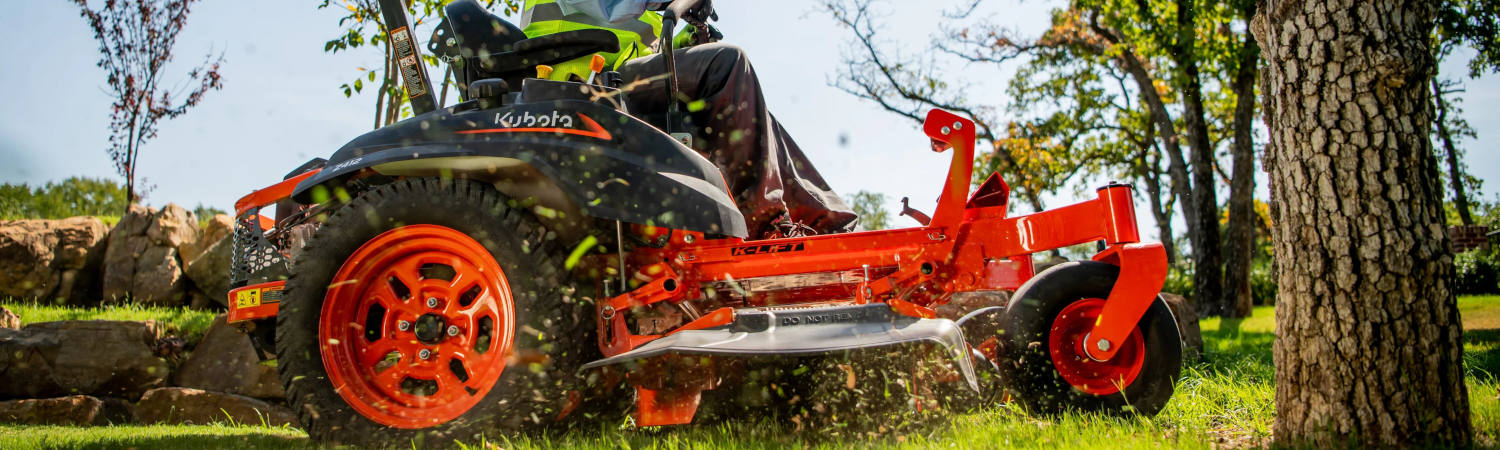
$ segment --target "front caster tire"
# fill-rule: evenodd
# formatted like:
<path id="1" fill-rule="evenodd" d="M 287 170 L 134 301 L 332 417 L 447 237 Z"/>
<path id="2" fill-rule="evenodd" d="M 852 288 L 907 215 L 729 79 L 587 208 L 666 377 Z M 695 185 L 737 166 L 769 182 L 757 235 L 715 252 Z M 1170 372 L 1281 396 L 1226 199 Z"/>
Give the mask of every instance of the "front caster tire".
<path id="1" fill-rule="evenodd" d="M 1163 301 L 1155 299 L 1115 356 L 1108 361 L 1096 362 L 1083 355 L 1081 341 L 1091 328 L 1119 274 L 1119 267 L 1104 263 L 1084 261 L 1061 264 L 1039 274 L 1035 280 L 1017 292 L 1006 311 L 1005 357 L 999 364 L 1013 396 L 1035 413 L 1054 414 L 1065 410 L 1094 411 L 1117 415 L 1140 414 L 1150 416 L 1159 412 L 1170 399 L 1182 365 L 1180 335 L 1171 312 Z"/>
<path id="2" fill-rule="evenodd" d="M 412 179 L 375 188 L 336 211 L 310 240 L 295 263 L 278 316 L 276 343 L 281 380 L 305 430 L 316 440 L 359 445 L 404 445 L 415 440 L 470 439 L 486 432 L 506 432 L 553 421 L 567 408 L 573 373 L 593 344 L 592 328 L 583 313 L 592 309 L 574 303 L 560 283 L 565 276 L 553 237 L 528 212 L 507 206 L 507 199 L 488 185 L 460 180 Z"/>

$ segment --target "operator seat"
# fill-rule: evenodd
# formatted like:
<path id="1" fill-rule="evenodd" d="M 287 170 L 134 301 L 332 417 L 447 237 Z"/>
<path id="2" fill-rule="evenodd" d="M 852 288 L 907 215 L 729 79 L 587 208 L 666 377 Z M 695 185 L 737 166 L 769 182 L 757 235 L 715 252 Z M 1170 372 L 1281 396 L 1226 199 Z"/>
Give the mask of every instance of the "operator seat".
<path id="1" fill-rule="evenodd" d="M 535 67 L 539 65 L 553 65 L 599 53 L 619 52 L 619 41 L 615 33 L 602 29 L 586 29 L 556 33 L 529 39 L 520 28 L 486 10 L 474 0 L 458 0 L 444 7 L 446 18 L 435 30 L 429 47 L 435 55 L 449 59 L 462 59 L 462 68 L 454 71 L 460 85 L 467 86 L 470 82 L 488 78 L 501 78 L 511 86 L 519 86 L 522 79 L 535 76 Z"/>

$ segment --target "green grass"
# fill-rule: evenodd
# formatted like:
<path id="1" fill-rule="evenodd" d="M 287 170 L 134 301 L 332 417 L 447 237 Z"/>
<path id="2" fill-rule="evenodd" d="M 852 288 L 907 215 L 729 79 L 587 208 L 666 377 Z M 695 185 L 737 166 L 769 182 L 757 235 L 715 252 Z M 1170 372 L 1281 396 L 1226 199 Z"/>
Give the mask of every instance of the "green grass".
<path id="1" fill-rule="evenodd" d="M 8 299 L 0 301 L 0 305 L 17 314 L 25 324 L 66 320 L 100 320 L 137 321 L 154 320 L 166 335 L 175 335 L 194 343 L 201 338 L 213 321 L 216 313 L 191 309 L 184 307 L 167 308 L 132 304 L 111 305 L 84 308 L 80 307 L 29 302 L 21 302 Z"/>
<path id="2" fill-rule="evenodd" d="M 17 450 L 32 449 L 114 448 L 208 449 L 213 448 L 310 448 L 305 433 L 291 427 L 268 427 L 216 424 L 201 426 L 153 425 L 147 426 L 70 427 L 62 426 L 0 426 L 0 448 Z"/>
<path id="3" fill-rule="evenodd" d="M 575 448 L 844 448 L 851 445 L 899 448 L 957 447 L 962 448 L 1202 448 L 1268 444 L 1274 415 L 1273 352 L 1274 310 L 1262 306 L 1248 319 L 1236 321 L 1205 320 L 1201 322 L 1205 343 L 1205 359 L 1186 368 L 1173 400 L 1161 414 L 1152 418 L 1117 418 L 1091 414 L 1068 414 L 1054 418 L 1033 417 L 1003 406 L 973 413 L 953 415 L 916 430 L 870 439 L 854 436 L 831 436 L 825 432 L 798 432 L 794 426 L 761 422 L 751 419 L 706 425 L 635 430 L 614 423 L 560 433 L 520 436 L 476 442 L 392 442 L 401 448 L 488 448 L 526 449 Z M 219 425 L 199 426 L 119 426 L 95 428 L 0 426 L 0 449 L 95 447 L 116 448 L 199 448 L 216 447 L 288 449 L 319 448 L 294 429 Z M 1465 356 L 1474 426 L 1482 446 L 1493 446 L 1500 441 L 1500 399 L 1496 374 L 1500 374 L 1500 297 L 1464 297 L 1459 304 L 1466 326 Z"/>

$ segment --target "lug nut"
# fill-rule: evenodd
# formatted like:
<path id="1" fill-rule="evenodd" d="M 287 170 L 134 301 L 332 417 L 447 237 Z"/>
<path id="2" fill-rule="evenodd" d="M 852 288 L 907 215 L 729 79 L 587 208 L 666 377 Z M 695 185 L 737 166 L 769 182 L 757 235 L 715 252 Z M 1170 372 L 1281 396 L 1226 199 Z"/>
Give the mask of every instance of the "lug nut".
<path id="1" fill-rule="evenodd" d="M 408 321 L 404 320 L 400 320 L 397 325 L 400 331 L 405 331 L 409 330 L 411 325 Z"/>
<path id="2" fill-rule="evenodd" d="M 430 308 L 436 308 L 438 304 L 438 300 L 434 297 L 429 297 L 426 301 L 427 306 Z"/>
<path id="3" fill-rule="evenodd" d="M 432 355 L 431 350 L 427 349 L 421 349 L 418 354 L 420 359 L 429 359 Z"/>
<path id="4" fill-rule="evenodd" d="M 453 325 L 451 325 L 447 328 L 447 332 L 448 336 L 456 336 L 458 335 L 460 331 L 458 327 Z"/>

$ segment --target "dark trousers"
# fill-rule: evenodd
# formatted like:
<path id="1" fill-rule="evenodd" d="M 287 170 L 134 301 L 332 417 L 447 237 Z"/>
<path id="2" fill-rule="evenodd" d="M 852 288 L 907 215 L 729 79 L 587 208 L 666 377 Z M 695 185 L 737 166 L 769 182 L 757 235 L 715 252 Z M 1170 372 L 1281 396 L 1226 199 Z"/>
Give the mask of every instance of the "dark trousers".
<path id="1" fill-rule="evenodd" d="M 721 170 L 732 195 L 746 219 L 751 238 L 773 236 L 783 215 L 822 234 L 853 230 L 858 217 L 827 184 L 799 147 L 767 109 L 759 81 L 742 49 L 731 45 L 714 43 L 678 50 L 674 53 L 680 92 L 686 97 L 680 107 L 681 116 L 673 124 L 672 131 L 691 133 L 694 137 L 693 146 Z M 632 114 L 660 128 L 665 125 L 667 98 L 664 62 L 660 54 L 629 60 L 620 70 L 628 89 L 627 105 Z M 660 79 L 634 84 L 655 77 Z"/>

